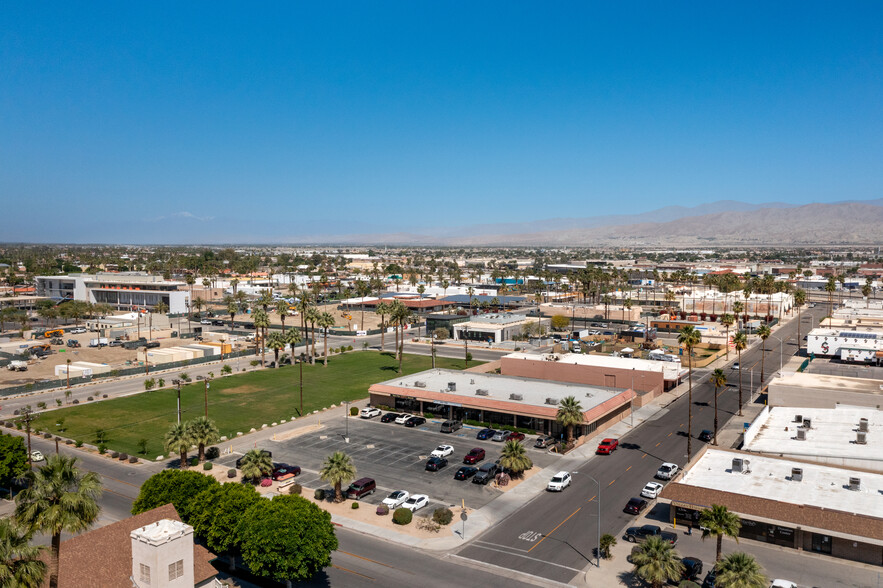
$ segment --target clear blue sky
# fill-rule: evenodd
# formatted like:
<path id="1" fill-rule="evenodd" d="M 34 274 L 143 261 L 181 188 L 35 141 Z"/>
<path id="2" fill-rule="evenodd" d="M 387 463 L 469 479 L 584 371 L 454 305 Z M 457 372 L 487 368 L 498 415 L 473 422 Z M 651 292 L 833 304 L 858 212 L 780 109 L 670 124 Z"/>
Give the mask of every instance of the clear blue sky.
<path id="1" fill-rule="evenodd" d="M 76 2 L 0 3 L 0 194 L 5 212 L 0 241 L 183 242 L 283 241 L 311 235 L 414 230 L 426 227 L 643 211 L 670 204 L 695 205 L 716 200 L 811 202 L 883 197 L 883 4 L 879 2 L 635 2 L 354 2 L 350 3 Z"/>

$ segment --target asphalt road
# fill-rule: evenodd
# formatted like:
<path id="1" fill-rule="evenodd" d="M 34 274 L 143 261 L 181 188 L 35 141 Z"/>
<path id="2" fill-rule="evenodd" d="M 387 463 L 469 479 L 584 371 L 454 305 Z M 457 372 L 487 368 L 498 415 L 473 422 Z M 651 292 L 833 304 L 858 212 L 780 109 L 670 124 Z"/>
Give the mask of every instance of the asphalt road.
<path id="1" fill-rule="evenodd" d="M 630 497 L 637 496 L 646 482 L 652 480 L 659 465 L 667 460 L 682 465 L 686 462 L 688 398 L 686 394 L 669 404 L 662 416 L 644 424 L 620 439 L 620 449 L 608 456 L 596 456 L 574 469 L 572 486 L 561 493 L 543 493 L 459 551 L 461 556 L 561 582 L 568 583 L 593 561 L 593 549 L 597 544 L 599 503 L 601 532 L 619 535 L 635 518 L 621 511 Z M 693 391 L 692 452 L 696 453 L 703 445 L 695 438 L 701 430 L 712 428 L 714 388 L 708 382 L 709 370 L 693 370 Z M 744 402 L 750 400 L 749 379 L 753 371 L 755 386 L 759 385 L 761 347 L 757 345 L 742 353 Z M 719 418 L 721 425 L 736 413 L 738 402 L 737 387 L 726 387 L 718 393 Z M 784 341 L 782 352 L 788 356 L 797 352 L 795 320 L 782 327 L 775 336 Z M 767 340 L 766 377 L 779 369 L 779 342 L 771 338 Z M 824 310 L 818 308 L 804 313 L 820 316 Z M 738 372 L 726 369 L 728 378 L 735 379 Z"/>

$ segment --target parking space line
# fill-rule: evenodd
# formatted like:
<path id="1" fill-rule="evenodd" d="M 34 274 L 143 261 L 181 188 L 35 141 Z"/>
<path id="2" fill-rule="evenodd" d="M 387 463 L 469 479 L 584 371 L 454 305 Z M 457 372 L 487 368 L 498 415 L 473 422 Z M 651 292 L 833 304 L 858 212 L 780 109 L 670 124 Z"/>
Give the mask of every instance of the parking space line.
<path id="1" fill-rule="evenodd" d="M 528 550 L 529 553 L 531 551 L 539 545 L 547 538 L 551 535 L 561 526 L 581 510 L 582 507 L 580 507 L 575 511 L 548 533 L 544 535 L 542 539 Z"/>
<path id="2" fill-rule="evenodd" d="M 582 570 L 536 558 L 511 552 L 482 545 L 476 542 L 472 545 L 478 548 L 497 552 L 513 556 L 527 559 L 547 565 L 566 569 L 578 573 L 582 571 Z M 477 562 L 482 560 L 473 560 Z"/>
<path id="3" fill-rule="evenodd" d="M 473 543 L 480 544 L 489 545 L 500 548 L 505 549 L 509 549 L 525 553 L 529 553 L 529 550 L 517 548 L 505 545 L 498 544 L 480 540 L 478 540 Z"/>

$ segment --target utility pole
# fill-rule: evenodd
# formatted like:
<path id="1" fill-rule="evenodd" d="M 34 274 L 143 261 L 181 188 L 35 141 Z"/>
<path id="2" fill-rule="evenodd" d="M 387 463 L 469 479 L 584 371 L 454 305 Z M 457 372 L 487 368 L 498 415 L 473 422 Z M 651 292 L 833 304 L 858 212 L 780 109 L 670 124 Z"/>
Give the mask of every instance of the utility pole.
<path id="1" fill-rule="evenodd" d="M 207 396 L 209 388 L 209 383 L 211 380 L 211 378 L 207 377 L 204 380 L 205 387 L 204 388 L 204 400 L 205 402 L 204 415 L 207 419 L 208 415 L 207 413 L 208 407 L 207 400 Z"/>
<path id="2" fill-rule="evenodd" d="M 300 356 L 299 369 L 299 375 L 300 383 L 299 381 L 300 397 L 300 415 L 303 416 L 303 364 L 305 360 L 305 354 L 303 351 Z"/>
<path id="3" fill-rule="evenodd" d="M 179 379 L 173 379 L 172 383 L 176 386 L 177 390 L 177 422 L 180 426 L 181 422 L 181 389 L 182 381 Z"/>

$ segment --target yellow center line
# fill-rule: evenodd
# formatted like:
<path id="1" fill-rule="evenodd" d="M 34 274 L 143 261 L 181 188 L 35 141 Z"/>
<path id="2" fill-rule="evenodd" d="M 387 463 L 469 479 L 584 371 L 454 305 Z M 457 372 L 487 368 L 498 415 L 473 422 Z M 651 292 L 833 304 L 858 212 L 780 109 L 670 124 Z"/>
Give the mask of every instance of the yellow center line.
<path id="1" fill-rule="evenodd" d="M 394 566 L 381 562 L 362 556 L 352 553 L 340 550 L 338 552 L 366 561 L 387 567 L 389 568 L 396 569 Z"/>
<path id="2" fill-rule="evenodd" d="M 655 447 L 658 447 L 661 443 L 662 442 L 658 442 Z"/>
<path id="3" fill-rule="evenodd" d="M 374 581 L 376 579 L 361 573 L 333 564 L 332 563 L 332 567 L 367 579 Z"/>
<path id="4" fill-rule="evenodd" d="M 615 481 L 615 479 L 613 479 L 608 485 L 608 486 L 612 485 Z"/>
<path id="5" fill-rule="evenodd" d="M 629 466 L 626 470 L 626 472 L 630 470 L 633 466 Z"/>
<path id="6" fill-rule="evenodd" d="M 674 433 L 669 433 L 668 436 L 669 437 Z"/>
<path id="7" fill-rule="evenodd" d="M 646 454 L 643 454 L 641 459 L 642 459 L 646 458 L 648 454 L 644 453 Z"/>
<path id="8" fill-rule="evenodd" d="M 593 495 L 593 497 L 586 502 L 593 502 L 595 499 L 597 495 Z"/>
<path id="9" fill-rule="evenodd" d="M 580 507 L 553 529 L 549 533 L 545 534 L 541 540 L 528 550 L 528 553 L 541 544 L 544 540 L 550 536 L 561 526 L 581 510 L 582 507 Z"/>

